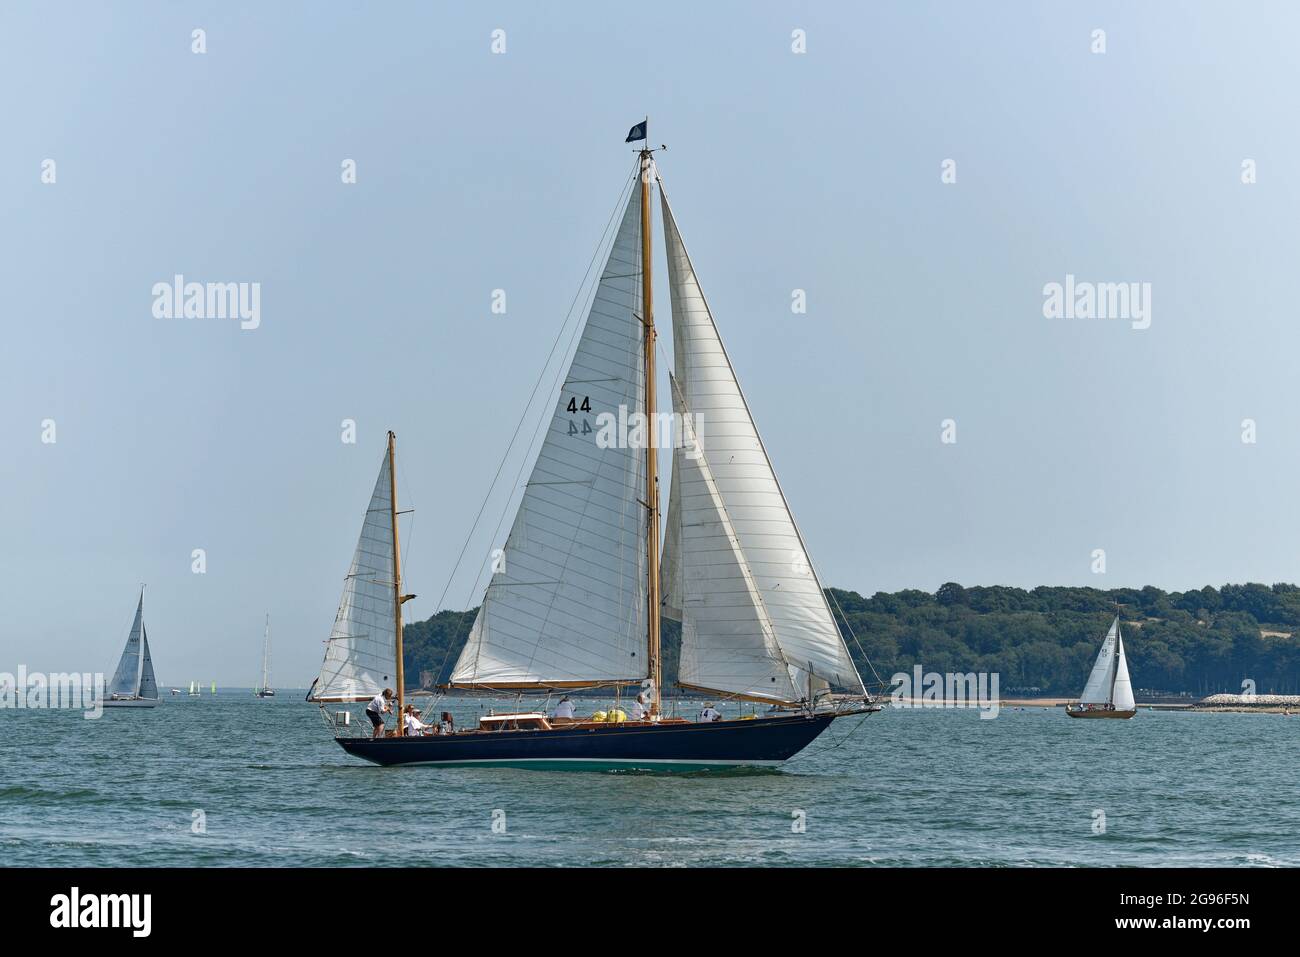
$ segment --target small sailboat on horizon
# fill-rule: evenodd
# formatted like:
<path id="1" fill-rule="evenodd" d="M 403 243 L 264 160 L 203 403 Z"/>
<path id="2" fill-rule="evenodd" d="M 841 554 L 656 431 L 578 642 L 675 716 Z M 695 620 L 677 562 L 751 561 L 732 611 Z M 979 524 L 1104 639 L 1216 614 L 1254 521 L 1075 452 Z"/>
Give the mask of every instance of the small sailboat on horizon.
<path id="1" fill-rule="evenodd" d="M 1128 719 L 1136 715 L 1136 707 L 1124 650 L 1119 618 L 1117 614 L 1103 642 L 1084 690 L 1077 703 L 1067 704 L 1066 713 L 1071 718 L 1095 718 Z"/>
<path id="2" fill-rule="evenodd" d="M 269 612 L 266 617 L 262 661 L 262 673 L 260 687 L 254 691 L 258 698 L 267 698 L 275 696 L 275 691 L 270 686 L 270 664 L 271 640 L 269 626 Z"/>
<path id="3" fill-rule="evenodd" d="M 159 694 L 143 617 L 143 587 L 127 642 L 112 679 L 106 688 L 106 696 L 102 703 L 104 707 L 118 707 L 153 708 L 159 703 Z"/>
<path id="4" fill-rule="evenodd" d="M 415 764 L 604 769 L 692 770 L 779 764 L 803 750 L 837 718 L 880 711 L 862 683 L 768 458 L 688 256 L 649 149 L 642 149 L 620 203 L 622 214 L 505 546 L 458 660 L 439 692 L 542 697 L 603 689 L 638 692 L 639 717 L 626 721 L 620 708 L 587 719 L 529 709 L 480 717 L 478 728 L 410 736 L 400 720 L 395 731 L 334 738 L 346 752 L 381 765 Z M 399 717 L 405 707 L 401 605 L 412 596 L 402 594 L 393 432 L 388 442 L 321 669 L 307 699 L 321 703 L 366 701 L 393 683 Z M 662 549 L 655 376 L 656 335 L 651 290 L 651 193 L 657 183 L 660 192 L 673 320 L 672 404 L 685 433 L 671 464 L 672 483 Z M 775 712 L 724 719 L 709 707 L 698 722 L 664 713 L 661 696 L 661 615 L 682 621 L 678 687 L 695 697 L 779 706 Z M 650 422 L 639 441 L 601 442 L 601 421 Z M 693 423 L 703 420 L 708 434 L 698 435 Z"/>

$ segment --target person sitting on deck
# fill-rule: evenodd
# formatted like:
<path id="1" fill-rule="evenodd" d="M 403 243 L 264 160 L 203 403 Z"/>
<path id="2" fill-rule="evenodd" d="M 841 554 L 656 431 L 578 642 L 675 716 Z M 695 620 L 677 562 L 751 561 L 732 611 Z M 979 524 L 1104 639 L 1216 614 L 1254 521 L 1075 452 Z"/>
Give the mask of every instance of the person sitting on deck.
<path id="1" fill-rule="evenodd" d="M 643 691 L 637 695 L 636 699 L 631 706 L 631 714 L 632 720 L 645 720 L 649 718 L 650 712 L 650 707 L 647 698 L 647 694 Z"/>
<path id="2" fill-rule="evenodd" d="M 575 707 L 571 699 L 566 694 L 558 703 L 554 713 L 554 718 L 559 719 L 574 719 L 575 715 Z"/>
<path id="3" fill-rule="evenodd" d="M 370 701 L 366 709 L 366 715 L 370 718 L 373 730 L 372 739 L 383 736 L 385 728 L 385 723 L 382 715 L 391 711 L 390 702 L 394 694 L 392 689 L 386 688 Z"/>
<path id="4" fill-rule="evenodd" d="M 454 724 L 452 716 L 450 712 L 444 711 L 441 715 L 438 733 L 448 735 L 454 733 Z"/>
<path id="5" fill-rule="evenodd" d="M 698 721 L 706 723 L 716 722 L 722 720 L 722 716 L 720 712 L 715 709 L 712 703 L 706 703 L 704 707 L 699 714 Z"/>
<path id="6" fill-rule="evenodd" d="M 417 710 L 414 704 L 408 704 L 405 708 L 403 723 L 405 734 L 409 736 L 419 736 L 427 734 L 433 730 L 433 726 L 425 723 L 419 718 Z"/>

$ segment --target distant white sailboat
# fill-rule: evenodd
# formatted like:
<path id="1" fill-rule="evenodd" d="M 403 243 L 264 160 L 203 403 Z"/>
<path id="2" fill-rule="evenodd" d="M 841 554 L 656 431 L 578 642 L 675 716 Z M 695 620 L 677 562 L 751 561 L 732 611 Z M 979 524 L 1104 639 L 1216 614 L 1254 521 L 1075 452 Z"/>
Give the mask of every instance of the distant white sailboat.
<path id="1" fill-rule="evenodd" d="M 104 707 L 126 707 L 151 708 L 158 704 L 159 694 L 143 619 L 143 593 L 142 589 L 130 634 L 114 675 L 106 689 L 107 695 L 103 701 Z"/>
<path id="2" fill-rule="evenodd" d="M 193 697 L 200 697 L 200 690 L 197 681 L 192 680 L 189 685 L 188 696 Z"/>
<path id="3" fill-rule="evenodd" d="M 275 697 L 275 691 L 270 686 L 270 653 L 271 643 L 269 627 L 269 613 L 266 620 L 262 661 L 262 678 L 260 687 L 255 692 L 256 696 L 260 698 Z"/>
<path id="4" fill-rule="evenodd" d="M 1106 636 L 1079 702 L 1067 706 L 1066 715 L 1076 718 L 1104 718 L 1129 719 L 1137 713 L 1117 614 Z"/>

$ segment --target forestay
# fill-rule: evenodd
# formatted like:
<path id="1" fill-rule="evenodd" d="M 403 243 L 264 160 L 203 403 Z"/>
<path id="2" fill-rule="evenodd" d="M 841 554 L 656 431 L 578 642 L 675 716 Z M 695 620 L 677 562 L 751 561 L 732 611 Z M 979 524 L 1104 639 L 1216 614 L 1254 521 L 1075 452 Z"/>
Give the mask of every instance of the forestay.
<path id="1" fill-rule="evenodd" d="M 365 516 L 359 539 L 345 583 L 322 666 L 311 695 L 313 700 L 352 700 L 371 697 L 392 684 L 396 658 L 394 574 L 394 552 L 390 458 L 385 452 Z"/>
<path id="2" fill-rule="evenodd" d="M 809 676 L 860 694 L 865 690 L 839 631 L 753 421 L 660 183 L 671 295 L 675 365 L 674 399 L 695 418 L 699 459 L 692 459 L 683 448 L 675 452 L 663 572 L 666 615 L 680 609 L 683 631 L 681 683 L 718 691 L 796 701 L 821 684 Z"/>
<path id="3" fill-rule="evenodd" d="M 450 683 L 459 686 L 523 687 L 631 682 L 647 677 L 645 443 L 616 441 L 611 448 L 597 443 L 602 413 L 624 421 L 644 408 L 643 326 L 638 313 L 641 293 L 640 190 L 633 188 L 518 510 Z"/>

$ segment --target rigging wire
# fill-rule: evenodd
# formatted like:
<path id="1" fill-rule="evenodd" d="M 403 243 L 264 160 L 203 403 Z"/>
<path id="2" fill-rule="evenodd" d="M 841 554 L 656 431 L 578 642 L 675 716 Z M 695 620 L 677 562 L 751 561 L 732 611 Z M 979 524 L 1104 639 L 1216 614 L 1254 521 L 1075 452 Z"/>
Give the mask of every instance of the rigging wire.
<path id="1" fill-rule="evenodd" d="M 871 717 L 873 712 L 867 712 L 851 730 L 841 737 L 839 741 L 833 744 L 823 746 L 816 748 L 804 750 L 801 756 L 808 756 L 825 753 L 836 750 L 844 744 L 858 732 L 867 718 Z"/>
<path id="2" fill-rule="evenodd" d="M 828 594 L 845 626 L 862 656 L 862 658 L 867 664 L 876 680 L 877 685 L 883 690 L 887 687 L 876 670 L 851 624 L 848 619 L 832 589 L 827 588 L 823 590 Z"/>

